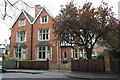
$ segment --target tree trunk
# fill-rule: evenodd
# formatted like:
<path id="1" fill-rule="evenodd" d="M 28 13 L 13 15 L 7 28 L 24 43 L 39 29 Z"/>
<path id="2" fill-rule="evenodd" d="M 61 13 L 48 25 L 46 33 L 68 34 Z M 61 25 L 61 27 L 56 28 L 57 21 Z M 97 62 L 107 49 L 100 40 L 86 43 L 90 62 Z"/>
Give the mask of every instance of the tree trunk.
<path id="1" fill-rule="evenodd" d="M 88 48 L 84 49 L 86 50 L 87 58 L 88 59 L 92 59 L 92 50 L 94 49 Z"/>
<path id="2" fill-rule="evenodd" d="M 91 53 L 87 53 L 87 59 L 92 59 L 92 54 Z"/>

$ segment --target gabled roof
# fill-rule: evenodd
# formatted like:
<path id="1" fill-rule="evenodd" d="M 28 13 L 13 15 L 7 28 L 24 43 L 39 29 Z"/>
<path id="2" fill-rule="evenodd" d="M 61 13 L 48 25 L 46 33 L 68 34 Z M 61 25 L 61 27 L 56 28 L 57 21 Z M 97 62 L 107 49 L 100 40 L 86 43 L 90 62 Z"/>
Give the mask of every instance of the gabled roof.
<path id="1" fill-rule="evenodd" d="M 51 18 L 53 18 L 52 14 L 48 11 L 46 7 L 45 6 L 43 7 L 42 8 L 37 15 L 32 23 L 33 24 L 34 24 L 36 20 L 37 20 L 39 16 L 42 12 L 44 9 L 46 11 Z"/>
<path id="2" fill-rule="evenodd" d="M 26 11 L 22 9 L 19 13 L 17 17 L 15 19 L 12 25 L 11 26 L 12 29 L 14 25 L 22 13 L 23 13 L 31 25 L 34 19 L 31 15 L 29 15 Z"/>
<path id="3" fill-rule="evenodd" d="M 4 49 L 6 47 L 3 45 L 4 44 L 0 45 L 0 48 Z"/>
<path id="4" fill-rule="evenodd" d="M 3 48 L 1 46 L 4 46 L 3 49 L 5 46 L 6 50 L 10 50 L 10 44 L 5 44 L 7 45 L 3 44 L 0 44 L 0 49 L 1 48 Z"/>

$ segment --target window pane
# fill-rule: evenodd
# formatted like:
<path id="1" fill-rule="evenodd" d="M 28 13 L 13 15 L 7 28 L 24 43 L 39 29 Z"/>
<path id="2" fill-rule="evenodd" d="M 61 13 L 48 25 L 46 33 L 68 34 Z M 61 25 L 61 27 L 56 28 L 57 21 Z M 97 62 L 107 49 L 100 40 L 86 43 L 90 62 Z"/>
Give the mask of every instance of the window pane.
<path id="1" fill-rule="evenodd" d="M 43 59 L 45 59 L 45 52 L 43 52 Z"/>
<path id="2" fill-rule="evenodd" d="M 64 58 L 67 58 L 67 52 L 64 52 Z"/>
<path id="3" fill-rule="evenodd" d="M 42 34 L 40 34 L 40 40 L 44 40 L 42 38 Z"/>
<path id="4" fill-rule="evenodd" d="M 47 22 L 47 17 L 45 17 L 45 22 Z"/>
<path id="5" fill-rule="evenodd" d="M 40 46 L 39 49 L 40 52 L 42 50 Z"/>
<path id="6" fill-rule="evenodd" d="M 39 54 L 39 59 L 43 58 L 42 57 L 41 55 L 42 55 L 40 51 Z"/>
<path id="7" fill-rule="evenodd" d="M 50 39 L 48 37 L 48 34 L 46 34 L 46 39 Z"/>
<path id="8" fill-rule="evenodd" d="M 75 53 L 75 58 L 77 58 L 77 53 Z"/>
<path id="9" fill-rule="evenodd" d="M 26 48 L 23 48 L 23 53 L 26 53 Z"/>
<path id="10" fill-rule="evenodd" d="M 45 51 L 45 47 L 43 47 L 43 51 Z"/>
<path id="11" fill-rule="evenodd" d="M 43 40 L 45 40 L 45 34 L 43 34 Z"/>
<path id="12" fill-rule="evenodd" d="M 43 30 L 43 32 L 44 34 L 46 30 Z"/>
<path id="13" fill-rule="evenodd" d="M 50 47 L 47 47 L 48 52 L 50 49 Z"/>
<path id="14" fill-rule="evenodd" d="M 75 52 L 77 52 L 77 49 L 75 49 Z"/>

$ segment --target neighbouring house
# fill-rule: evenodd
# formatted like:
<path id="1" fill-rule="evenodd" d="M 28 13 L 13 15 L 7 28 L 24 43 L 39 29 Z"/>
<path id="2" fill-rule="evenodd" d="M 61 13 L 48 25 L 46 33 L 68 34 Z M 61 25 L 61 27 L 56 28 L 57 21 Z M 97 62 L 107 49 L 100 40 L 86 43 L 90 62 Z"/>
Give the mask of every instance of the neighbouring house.
<path id="1" fill-rule="evenodd" d="M 61 46 L 57 40 L 56 42 L 56 37 L 58 36 L 55 36 L 53 28 L 53 17 L 49 11 L 48 11 L 46 7 L 42 7 L 39 5 L 35 5 L 35 18 L 34 18 L 30 15 L 25 10 L 21 10 L 20 12 L 13 23 L 11 27 L 10 47 L 10 57 L 18 57 L 24 60 L 42 60 L 40 61 L 46 60 L 48 59 L 53 61 L 64 60 L 70 60 L 71 58 L 74 59 L 79 59 L 83 54 L 82 58 L 84 55 L 85 51 L 82 51 L 79 47 L 72 45 L 71 45 L 67 43 L 62 43 Z M 76 47 L 74 48 L 74 50 L 72 46 Z"/>
<path id="2" fill-rule="evenodd" d="M 3 53 L 0 53 L 0 65 L 1 67 L 4 55 Z"/>
<path id="3" fill-rule="evenodd" d="M 8 54 L 10 49 L 10 45 L 8 44 L 0 44 L 0 53 L 6 54 L 7 55 Z"/>

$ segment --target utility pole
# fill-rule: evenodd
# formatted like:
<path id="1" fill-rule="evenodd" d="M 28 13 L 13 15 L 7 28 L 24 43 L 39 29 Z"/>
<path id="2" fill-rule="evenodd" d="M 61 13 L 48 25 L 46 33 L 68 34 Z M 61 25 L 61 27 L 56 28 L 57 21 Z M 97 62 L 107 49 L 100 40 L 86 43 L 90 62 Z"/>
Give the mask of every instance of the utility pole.
<path id="1" fill-rule="evenodd" d="M 20 59 L 19 49 L 20 49 L 19 41 L 19 37 L 17 37 L 18 39 L 18 49 L 17 54 L 18 52 L 18 58 Z M 17 36 L 20 35 L 20 27 L 18 27 L 18 32 Z M 17 68 L 19 68 L 19 59 L 17 63 Z"/>

